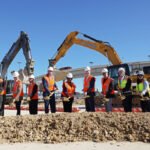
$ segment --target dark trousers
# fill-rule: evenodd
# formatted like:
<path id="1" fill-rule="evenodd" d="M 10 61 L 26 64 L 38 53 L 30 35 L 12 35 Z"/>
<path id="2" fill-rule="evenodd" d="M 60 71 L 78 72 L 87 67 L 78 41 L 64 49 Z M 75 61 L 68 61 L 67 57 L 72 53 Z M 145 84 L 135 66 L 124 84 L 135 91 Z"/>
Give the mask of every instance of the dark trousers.
<path id="1" fill-rule="evenodd" d="M 21 102 L 23 99 L 22 95 L 21 97 L 20 95 L 19 99 L 20 100 L 15 102 L 17 112 L 16 115 L 20 115 L 21 113 Z"/>
<path id="2" fill-rule="evenodd" d="M 4 116 L 4 103 L 6 96 L 4 95 L 0 95 L 0 116 Z"/>
<path id="3" fill-rule="evenodd" d="M 94 99 L 95 93 L 88 93 L 87 95 L 91 96 L 87 98 L 85 98 L 85 103 L 86 111 L 89 112 L 95 112 L 95 100 Z"/>
<path id="4" fill-rule="evenodd" d="M 146 100 L 148 101 L 140 101 L 140 105 L 141 105 L 142 112 L 150 112 L 150 100 Z"/>
<path id="5" fill-rule="evenodd" d="M 46 114 L 49 113 L 49 106 L 50 104 L 51 113 L 55 113 L 56 111 L 56 105 L 55 98 L 55 94 L 53 94 L 50 98 L 50 100 L 44 100 L 45 108 L 45 112 Z"/>
<path id="6" fill-rule="evenodd" d="M 69 101 L 63 101 L 63 104 L 64 112 L 72 112 L 72 106 L 74 98 L 70 98 Z"/>
<path id="7" fill-rule="evenodd" d="M 34 99 L 33 101 L 32 98 L 30 102 L 29 100 L 29 113 L 32 114 L 37 114 L 38 110 L 38 99 Z"/>
<path id="8" fill-rule="evenodd" d="M 126 96 L 126 97 L 123 101 L 123 105 L 125 113 L 126 112 L 132 112 L 132 95 L 130 95 Z"/>

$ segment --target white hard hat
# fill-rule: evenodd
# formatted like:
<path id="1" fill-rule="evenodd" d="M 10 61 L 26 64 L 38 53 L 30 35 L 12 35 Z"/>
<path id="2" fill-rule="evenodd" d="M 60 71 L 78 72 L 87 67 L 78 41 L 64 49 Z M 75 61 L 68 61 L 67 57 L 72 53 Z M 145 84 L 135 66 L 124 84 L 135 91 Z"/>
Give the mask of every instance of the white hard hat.
<path id="1" fill-rule="evenodd" d="M 73 78 L 73 74 L 72 73 L 68 73 L 67 76 L 67 78 Z"/>
<path id="2" fill-rule="evenodd" d="M 108 73 L 108 69 L 107 68 L 103 68 L 102 71 L 102 73 Z"/>
<path id="3" fill-rule="evenodd" d="M 122 67 L 121 66 L 118 70 L 118 72 L 122 71 L 125 72 L 125 69 Z"/>
<path id="4" fill-rule="evenodd" d="M 137 75 L 144 75 L 144 72 L 143 71 L 139 71 L 138 70 Z"/>
<path id="5" fill-rule="evenodd" d="M 91 69 L 88 65 L 85 69 L 85 71 L 90 71 Z"/>
<path id="6" fill-rule="evenodd" d="M 29 76 L 29 79 L 35 79 L 35 76 L 33 74 Z"/>
<path id="7" fill-rule="evenodd" d="M 48 70 L 49 71 L 53 71 L 54 70 L 53 67 L 49 67 Z"/>
<path id="8" fill-rule="evenodd" d="M 15 72 L 14 71 L 12 75 L 14 76 L 12 77 L 19 77 L 19 73 L 16 71 Z"/>

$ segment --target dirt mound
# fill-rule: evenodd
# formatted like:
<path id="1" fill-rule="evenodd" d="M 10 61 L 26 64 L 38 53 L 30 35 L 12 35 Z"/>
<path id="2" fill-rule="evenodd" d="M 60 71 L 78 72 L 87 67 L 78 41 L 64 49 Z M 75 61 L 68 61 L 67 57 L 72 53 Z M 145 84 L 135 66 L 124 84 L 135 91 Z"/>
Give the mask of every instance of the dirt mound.
<path id="1" fill-rule="evenodd" d="M 150 113 L 70 113 L 72 114 L 66 113 L 59 114 L 42 115 L 32 116 L 26 116 L 4 117 L 0 117 L 0 139 L 1 143 L 9 142 L 13 143 L 20 142 L 30 142 L 37 141 L 47 143 L 73 142 L 78 141 L 93 141 L 97 142 L 106 141 L 110 141 L 114 140 L 119 141 L 137 141 L 150 142 Z"/>

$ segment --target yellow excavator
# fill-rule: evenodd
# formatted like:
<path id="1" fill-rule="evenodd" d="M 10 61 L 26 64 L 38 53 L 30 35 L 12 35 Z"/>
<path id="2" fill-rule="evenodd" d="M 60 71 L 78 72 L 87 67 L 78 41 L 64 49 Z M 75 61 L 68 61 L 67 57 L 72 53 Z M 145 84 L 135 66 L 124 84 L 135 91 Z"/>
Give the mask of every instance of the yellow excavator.
<path id="1" fill-rule="evenodd" d="M 128 64 L 122 62 L 120 58 L 115 50 L 108 42 L 104 42 L 96 39 L 88 35 L 81 33 L 77 31 L 74 31 L 67 35 L 67 36 L 63 42 L 57 50 L 56 54 L 49 60 L 49 64 L 50 66 L 54 66 L 61 58 L 65 56 L 66 52 L 70 49 L 69 48 L 75 44 L 94 50 L 98 52 L 108 58 L 109 62 L 113 65 L 108 66 L 109 74 L 115 81 L 116 85 L 117 84 L 118 72 L 118 68 L 122 67 L 125 68 L 126 72 L 127 75 L 132 77 L 131 78 L 134 80 L 134 83 L 136 79 L 136 75 L 131 75 L 130 68 Z M 143 67 L 143 71 L 145 72 L 145 79 L 146 77 L 149 81 L 150 83 L 150 65 L 149 67 L 147 66 L 148 67 Z M 86 39 L 82 39 L 77 37 L 79 34 L 83 36 L 84 38 L 88 38 Z"/>
<path id="2" fill-rule="evenodd" d="M 93 38 L 85 34 L 81 34 L 85 37 L 91 40 L 91 41 L 86 40 L 78 38 L 77 39 L 77 34 L 78 36 L 79 32 L 75 31 L 73 32 L 72 32 L 68 35 L 67 36 L 63 42 L 57 50 L 57 52 L 55 56 L 53 56 L 53 58 L 48 61 L 50 61 L 50 65 L 53 66 L 59 61 L 61 57 L 65 57 L 64 56 L 69 49 L 73 44 L 75 44 L 89 48 L 101 53 L 102 54 L 106 57 L 108 57 L 109 61 L 114 65 L 122 64 L 122 62 L 118 55 L 112 46 L 107 42 L 100 41 Z"/>
<path id="3" fill-rule="evenodd" d="M 70 49 L 69 48 L 75 44 L 85 47 L 89 48 L 98 52 L 108 58 L 109 62 L 114 66 L 116 65 L 120 65 L 126 68 L 127 74 L 129 74 L 129 68 L 126 64 L 122 65 L 122 62 L 120 58 L 113 47 L 107 42 L 102 42 L 104 41 L 97 40 L 89 35 L 83 34 L 77 31 L 74 31 L 67 35 L 67 36 L 63 42 L 59 47 L 57 50 L 56 54 L 50 59 L 49 60 L 49 66 L 54 66 L 61 58 L 65 56 L 66 52 Z M 88 39 L 90 40 L 88 40 L 82 39 L 77 37 L 79 34 Z M 61 73 L 59 79 L 63 80 L 65 74 L 64 73 L 61 77 Z M 111 74 L 111 68 L 109 68 L 110 72 Z"/>
<path id="4" fill-rule="evenodd" d="M 56 54 L 49 60 L 49 66 L 54 66 L 61 58 L 65 56 L 66 53 L 72 45 L 76 44 L 82 46 L 83 46 L 96 51 L 108 58 L 109 62 L 113 65 L 108 66 L 109 75 L 113 78 L 115 83 L 114 82 L 116 88 L 117 87 L 118 81 L 118 70 L 121 66 L 122 67 L 126 70 L 126 75 L 130 76 L 133 82 L 133 83 L 136 83 L 136 75 L 132 75 L 131 73 L 129 64 L 125 63 L 123 63 L 115 50 L 108 42 L 104 42 L 96 39 L 88 35 L 80 33 L 81 32 L 75 31 L 73 32 L 72 32 L 68 35 L 67 36 L 63 42 L 57 50 Z M 142 68 L 145 74 L 145 78 L 150 82 L 150 66 L 147 66 Z M 119 107 L 122 105 L 121 101 L 116 98 L 113 102 L 114 107 Z M 136 100 L 132 102 L 134 106 L 139 106 L 139 101 Z M 87 38 L 88 39 L 83 39 L 76 37 L 80 34 L 85 38 Z M 59 78 L 60 79 L 64 79 L 64 75 Z M 135 84 L 132 85 L 135 89 Z"/>

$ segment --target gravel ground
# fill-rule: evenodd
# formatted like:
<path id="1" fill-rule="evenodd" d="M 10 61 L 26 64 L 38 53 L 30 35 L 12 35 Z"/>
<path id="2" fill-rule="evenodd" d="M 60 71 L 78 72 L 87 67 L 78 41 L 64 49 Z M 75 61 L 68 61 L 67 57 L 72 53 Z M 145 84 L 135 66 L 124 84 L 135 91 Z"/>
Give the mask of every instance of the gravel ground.
<path id="1" fill-rule="evenodd" d="M 0 118 L 0 143 L 16 143 L 31 142 L 54 143 L 72 142 L 87 141 L 99 142 L 116 141 L 120 142 L 121 141 L 128 141 L 132 142 L 139 141 L 150 143 L 150 113 L 89 113 L 83 112 L 85 113 L 67 113 L 51 114 L 47 115 L 43 114 L 34 116 L 29 115 L 17 116 L 8 116 Z"/>

